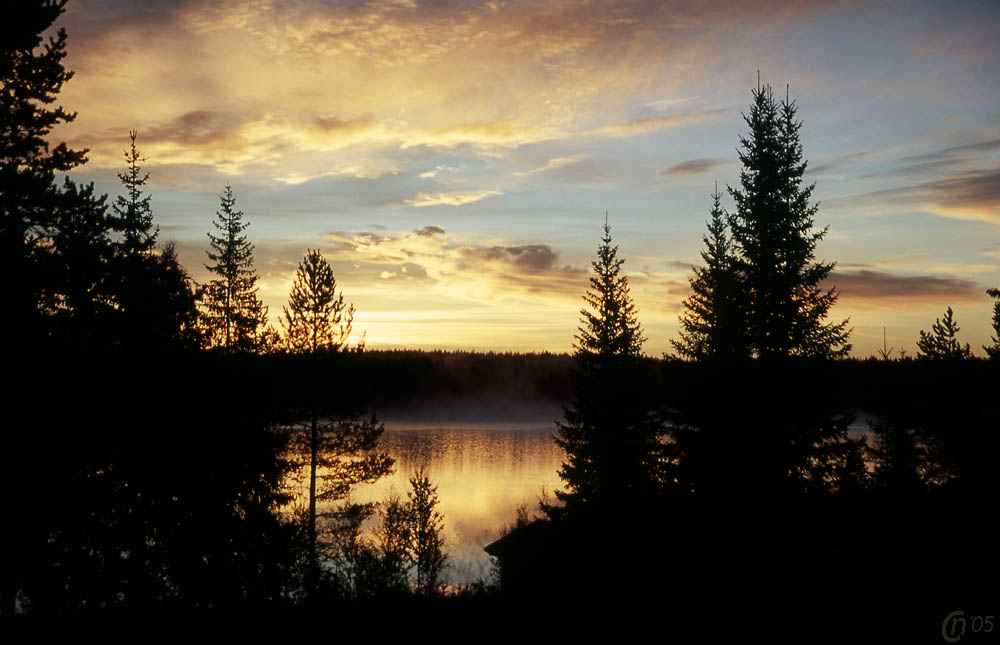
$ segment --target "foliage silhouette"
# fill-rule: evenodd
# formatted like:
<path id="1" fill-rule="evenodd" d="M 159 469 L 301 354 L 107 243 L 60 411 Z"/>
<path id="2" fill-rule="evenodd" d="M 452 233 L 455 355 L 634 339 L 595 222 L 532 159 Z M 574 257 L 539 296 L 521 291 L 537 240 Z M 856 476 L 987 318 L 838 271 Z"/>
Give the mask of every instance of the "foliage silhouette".
<path id="1" fill-rule="evenodd" d="M 685 302 L 680 339 L 674 345 L 680 355 L 706 364 L 697 370 L 701 391 L 685 388 L 686 395 L 667 409 L 679 488 L 717 499 L 762 495 L 777 498 L 855 490 L 866 486 L 862 444 L 846 436 L 851 414 L 842 405 L 824 396 L 824 388 L 808 373 L 826 359 L 846 357 L 849 351 L 847 321 L 832 324 L 825 321 L 838 295 L 836 290 L 820 287 L 835 265 L 815 261 L 815 248 L 827 230 L 812 230 L 817 206 L 810 203 L 814 186 L 801 183 L 805 171 L 796 104 L 788 99 L 776 102 L 770 87 L 757 85 L 749 112 L 743 116 L 750 133 L 740 137 L 741 187 L 728 189 L 736 204 L 733 212 L 724 214 L 716 191 L 703 258 L 707 266 L 695 269 L 691 295 Z"/>
<path id="2" fill-rule="evenodd" d="M 871 450 L 874 467 L 873 482 L 875 487 L 900 496 L 912 496 L 925 491 L 927 482 L 927 447 L 916 428 L 892 416 L 881 416 L 868 424 L 876 442 Z"/>
<path id="3" fill-rule="evenodd" d="M 442 572 L 448 558 L 444 552 L 443 519 L 435 507 L 438 503 L 437 488 L 421 469 L 412 475 L 409 481 L 411 489 L 407 492 L 408 502 L 405 509 L 407 514 L 408 556 L 415 568 L 417 587 L 419 591 L 425 594 L 432 594 L 437 590 Z"/>
<path id="4" fill-rule="evenodd" d="M 1000 359 L 1000 288 L 987 290 L 988 294 L 997 300 L 994 304 L 991 324 L 994 335 L 991 339 L 992 344 L 983 347 L 989 357 L 995 359 Z"/>
<path id="5" fill-rule="evenodd" d="M 813 231 L 813 222 L 818 206 L 810 203 L 814 185 L 802 186 L 802 178 L 806 168 L 799 136 L 802 122 L 796 119 L 797 105 L 787 98 L 779 104 L 774 98 L 770 85 L 752 91 L 753 103 L 744 118 L 750 131 L 746 137 L 740 136 L 740 188 L 728 188 L 737 206 L 727 218 L 736 252 L 735 272 L 743 281 L 741 310 L 745 312 L 751 355 L 764 358 L 789 356 L 846 357 L 850 351 L 848 321 L 830 324 L 825 321 L 839 294 L 835 288 L 823 289 L 821 285 L 835 267 L 833 263 L 814 262 L 816 244 L 825 236 L 827 229 Z"/>
<path id="6" fill-rule="evenodd" d="M 150 252 L 155 246 L 159 228 L 154 226 L 150 195 L 143 195 L 142 187 L 148 182 L 149 174 L 143 172 L 139 164 L 147 159 L 140 154 L 136 146 L 137 131 L 132 129 L 129 133 L 131 141 L 131 149 L 125 151 L 125 159 L 128 169 L 123 173 L 118 173 L 118 178 L 126 189 L 127 195 L 119 195 L 113 203 L 112 208 L 114 215 L 115 229 L 124 237 L 118 246 L 124 256 L 135 256 Z"/>
<path id="7" fill-rule="evenodd" d="M 66 172 L 85 162 L 87 150 L 71 150 L 64 142 L 51 147 L 47 140 L 54 126 L 72 122 L 77 116 L 60 106 L 51 107 L 63 85 L 74 76 L 61 64 L 66 55 L 66 31 L 61 28 L 43 44 L 42 35 L 64 10 L 65 0 L 50 2 L 17 0 L 7 4 L 0 33 L 0 167 L 0 271 L 6 276 L 18 276 L 11 283 L 6 297 L 11 336 L 25 349 L 45 340 L 56 341 L 59 330 L 50 318 L 57 313 L 62 319 L 57 325 L 65 324 L 66 299 L 96 292 L 85 283 L 93 281 L 93 274 L 74 276 L 63 260 L 72 253 L 65 242 L 77 231 L 63 229 L 82 225 L 84 238 L 104 244 L 98 227 L 91 227 L 89 219 L 103 216 L 103 201 L 94 198 L 92 187 L 77 188 L 68 179 L 61 190 L 55 183 L 55 172 Z M 101 264 L 101 250 L 82 246 L 87 252 L 87 264 Z M 63 249 L 53 249 L 53 236 L 62 234 Z M 100 308 L 99 296 L 87 304 Z M 95 330 L 88 329 L 77 335 L 90 336 Z M 84 284 L 75 283 L 78 276 Z"/>
<path id="8" fill-rule="evenodd" d="M 567 454 L 559 474 L 567 490 L 556 492 L 556 497 L 565 506 L 543 506 L 549 517 L 557 517 L 584 509 L 598 512 L 611 506 L 651 495 L 658 488 L 663 462 L 660 423 L 654 414 L 651 395 L 641 359 L 642 332 L 630 294 L 627 277 L 621 274 L 622 259 L 617 258 L 617 246 L 613 246 L 609 225 L 605 224 L 597 261 L 592 261 L 591 289 L 583 296 L 587 307 L 581 310 L 581 323 L 575 345 L 576 370 L 572 375 L 573 402 L 565 410 L 566 423 L 558 423 L 556 442 Z"/>
<path id="9" fill-rule="evenodd" d="M 437 487 L 426 475 L 422 468 L 409 478 L 410 489 L 405 502 L 397 496 L 391 496 L 382 503 L 380 508 L 381 524 L 378 534 L 378 548 L 390 578 L 399 588 L 406 584 L 410 571 L 414 572 L 417 593 L 432 595 L 439 591 L 440 577 L 448 558 L 444 550 L 443 518 L 435 508 L 438 504 Z"/>
<path id="10" fill-rule="evenodd" d="M 700 253 L 705 265 L 701 267 L 693 267 L 694 274 L 690 280 L 691 294 L 684 302 L 685 311 L 680 318 L 679 340 L 671 340 L 672 345 L 680 356 L 693 360 L 745 358 L 749 346 L 744 323 L 744 313 L 739 310 L 742 278 L 738 273 L 736 257 L 732 241 L 727 235 L 725 214 L 721 206 L 721 197 L 717 189 L 711 196 L 713 201 L 707 235 L 702 237 L 706 248 Z"/>
<path id="11" fill-rule="evenodd" d="M 125 151 L 126 172 L 117 174 L 127 194 L 117 196 L 112 208 L 111 224 L 120 237 L 114 244 L 114 252 L 110 270 L 110 279 L 113 284 L 117 326 L 117 342 L 129 349 L 195 350 L 201 348 L 204 342 L 198 308 L 198 296 L 193 281 L 179 262 L 174 242 L 168 242 L 158 253 L 155 248 L 159 228 L 154 225 L 150 194 L 144 195 L 142 189 L 149 177 L 138 164 L 145 160 L 136 147 L 137 130 L 131 130 L 131 148 Z"/>
<path id="12" fill-rule="evenodd" d="M 48 468 L 44 481 L 24 489 L 23 498 L 37 509 L 18 518 L 25 539 L 14 578 L 22 611 L 43 615 L 49 613 L 72 615 L 163 610 L 220 610 L 283 606 L 292 592 L 289 575 L 298 551 L 294 531 L 279 521 L 276 510 L 287 500 L 280 491 L 284 472 L 282 435 L 271 430 L 265 407 L 226 408 L 189 403 L 190 374 L 209 370 L 219 378 L 213 393 L 224 399 L 236 396 L 245 376 L 261 380 L 259 366 L 222 364 L 207 357 L 191 356 L 146 369 L 147 356 L 131 358 L 105 355 L 98 365 L 89 357 L 59 360 L 60 371 L 49 376 L 47 398 L 56 395 L 61 404 L 47 414 L 44 436 L 26 436 L 12 447 L 30 454 L 45 454 Z M 150 415 L 149 390 L 169 401 L 188 401 L 182 405 L 160 405 Z M 108 390 L 116 393 L 115 406 L 93 406 Z M 25 397 L 25 404 L 39 405 L 43 398 L 36 392 Z"/>
<path id="13" fill-rule="evenodd" d="M 917 357 L 922 359 L 945 360 L 968 359 L 973 357 L 969 343 L 962 347 L 956 337 L 957 333 L 960 329 L 954 320 L 952 307 L 948 307 L 943 319 L 937 319 L 932 327 L 932 333 L 928 333 L 923 330 L 919 331 L 918 350 Z"/>
<path id="14" fill-rule="evenodd" d="M 244 212 L 236 210 L 232 188 L 227 184 L 220 198 L 220 208 L 213 223 L 220 236 L 209 233 L 210 249 L 206 253 L 212 264 L 205 264 L 208 270 L 219 277 L 212 279 L 205 287 L 203 319 L 211 346 L 221 348 L 228 353 L 256 353 L 266 348 L 268 311 L 257 295 L 257 274 L 254 268 L 253 247 L 244 233 L 249 224 L 243 220 Z"/>
<path id="15" fill-rule="evenodd" d="M 119 336 L 116 323 L 120 292 L 119 286 L 113 278 L 113 245 L 110 235 L 110 223 L 105 210 L 106 196 L 95 196 L 93 185 L 79 186 L 67 180 L 62 189 L 61 197 L 52 209 L 53 226 L 48 232 L 43 251 L 35 255 L 42 289 L 36 308 L 48 322 L 48 341 L 65 348 L 84 347 L 107 348 L 115 344 Z"/>
<path id="16" fill-rule="evenodd" d="M 302 512 L 309 548 L 306 575 L 307 591 L 314 591 L 320 581 L 323 557 L 335 558 L 344 554 L 338 552 L 338 533 L 350 532 L 352 523 L 359 523 L 374 512 L 374 506 L 346 501 L 353 488 L 360 484 L 370 484 L 392 472 L 393 458 L 375 451 L 385 427 L 372 416 L 366 419 L 359 410 L 336 413 L 330 416 L 323 415 L 318 408 L 303 421 L 286 425 L 285 429 L 290 438 L 288 460 L 296 467 L 292 480 L 298 486 L 307 485 L 306 507 Z"/>
<path id="17" fill-rule="evenodd" d="M 315 353 L 321 351 L 338 351 L 344 347 L 350 335 L 355 310 L 353 305 L 345 305 L 342 291 L 339 295 L 336 290 L 336 281 L 331 267 L 318 250 L 310 250 L 299 264 L 289 298 L 288 306 L 283 308 L 283 314 L 280 322 L 285 334 L 285 345 L 289 351 Z"/>
<path id="18" fill-rule="evenodd" d="M 332 269 L 318 251 L 309 251 L 300 264 L 290 292 L 288 306 L 283 309 L 282 325 L 286 332 L 286 346 L 290 351 L 308 355 L 311 370 L 304 394 L 308 408 L 301 421 L 289 426 L 293 462 L 309 471 L 299 476 L 309 484 L 304 521 L 309 548 L 306 575 L 306 590 L 314 596 L 321 577 L 321 549 L 334 558 L 363 552 L 356 537 L 364 519 L 374 512 L 372 504 L 335 503 L 345 501 L 354 485 L 374 482 L 392 471 L 393 460 L 384 454 L 374 452 L 384 428 L 373 416 L 364 420 L 360 405 L 339 401 L 329 404 L 318 390 L 330 382 L 323 377 L 320 360 L 347 350 L 346 344 L 354 311 L 353 305 L 346 310 L 342 293 L 338 295 Z"/>

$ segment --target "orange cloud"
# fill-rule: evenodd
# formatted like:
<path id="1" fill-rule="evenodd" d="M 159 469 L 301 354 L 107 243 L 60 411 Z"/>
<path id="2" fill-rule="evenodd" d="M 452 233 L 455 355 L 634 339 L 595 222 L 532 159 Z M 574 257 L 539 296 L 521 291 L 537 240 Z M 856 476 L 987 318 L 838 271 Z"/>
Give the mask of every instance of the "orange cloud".
<path id="1" fill-rule="evenodd" d="M 504 194 L 500 191 L 492 190 L 482 190 L 478 191 L 472 191 L 445 193 L 433 193 L 435 194 L 419 193 L 413 200 L 404 200 L 404 202 L 418 208 L 439 205 L 459 206 L 465 204 L 476 202 L 489 197 Z"/>

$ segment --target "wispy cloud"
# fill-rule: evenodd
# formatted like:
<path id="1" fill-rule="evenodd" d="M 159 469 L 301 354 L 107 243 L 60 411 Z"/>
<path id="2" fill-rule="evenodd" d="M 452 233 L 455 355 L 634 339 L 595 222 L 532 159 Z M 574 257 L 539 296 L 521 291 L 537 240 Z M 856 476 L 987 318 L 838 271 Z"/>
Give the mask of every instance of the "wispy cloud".
<path id="1" fill-rule="evenodd" d="M 901 159 L 905 162 L 922 162 L 939 160 L 943 158 L 964 157 L 977 157 L 984 153 L 991 153 L 1000 149 L 1000 139 L 991 139 L 988 140 L 948 147 L 929 153 L 906 156 Z"/>
<path id="2" fill-rule="evenodd" d="M 822 160 L 815 165 L 809 164 L 806 170 L 807 174 L 820 174 L 849 165 L 870 155 L 868 151 L 862 151 L 824 160 Z"/>
<path id="3" fill-rule="evenodd" d="M 625 123 L 604 125 L 587 133 L 592 135 L 626 137 L 672 127 L 676 127 L 716 117 L 726 113 L 723 109 L 715 109 L 694 113 L 641 118 Z"/>
<path id="4" fill-rule="evenodd" d="M 728 161 L 723 159 L 703 158 L 699 158 L 686 161 L 676 164 L 660 172 L 662 176 L 678 175 L 691 175 L 706 172 L 727 162 Z"/>
<path id="5" fill-rule="evenodd" d="M 545 172 L 562 168 L 578 163 L 585 159 L 587 155 L 583 153 L 573 155 L 553 158 L 548 160 L 544 165 L 527 171 L 521 171 L 513 174 L 521 176 Z"/>
<path id="6" fill-rule="evenodd" d="M 404 202 L 418 208 L 439 205 L 458 206 L 479 201 L 489 197 L 504 194 L 500 191 L 492 190 L 480 190 L 476 191 L 437 193 L 430 194 L 419 192 L 414 199 L 404 200 Z"/>
<path id="7" fill-rule="evenodd" d="M 947 276 L 923 275 L 899 275 L 886 272 L 867 270 L 857 271 L 838 271 L 832 274 L 827 281 L 827 286 L 836 286 L 844 299 L 854 301 L 863 301 L 870 306 L 898 307 L 901 302 L 911 303 L 924 302 L 943 304 L 981 299 L 982 287 L 973 281 Z"/>
<path id="8" fill-rule="evenodd" d="M 866 196 L 884 199 L 889 198 L 911 204 L 920 204 L 936 214 L 963 219 L 973 219 L 1000 223 L 1000 168 L 958 172 L 944 178 L 911 185 L 880 190 L 869 193 Z"/>

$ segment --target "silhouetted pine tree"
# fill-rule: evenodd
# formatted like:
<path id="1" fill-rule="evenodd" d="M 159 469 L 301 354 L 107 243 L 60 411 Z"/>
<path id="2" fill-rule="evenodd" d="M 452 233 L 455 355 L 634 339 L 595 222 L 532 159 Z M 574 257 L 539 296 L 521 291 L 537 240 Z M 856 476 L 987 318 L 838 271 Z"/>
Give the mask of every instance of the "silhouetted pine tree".
<path id="1" fill-rule="evenodd" d="M 131 130 L 131 148 L 125 151 L 126 172 L 117 174 L 125 189 L 125 195 L 119 195 L 112 206 L 111 223 L 120 237 L 114 244 L 114 255 L 110 270 L 117 310 L 116 341 L 126 347 L 150 350 L 165 349 L 196 349 L 202 346 L 203 337 L 198 324 L 197 294 L 193 282 L 179 262 L 174 244 L 169 242 L 159 254 L 155 248 L 159 228 L 154 225 L 150 196 L 141 190 L 150 177 L 138 164 L 146 159 L 141 156 L 136 146 L 137 131 Z"/>
<path id="2" fill-rule="evenodd" d="M 826 230 L 813 231 L 813 219 L 819 206 L 809 203 L 814 185 L 802 186 L 802 179 L 807 163 L 803 159 L 799 133 L 802 122 L 796 119 L 797 105 L 787 99 L 778 104 L 769 85 L 752 91 L 753 103 L 745 120 L 750 130 L 748 136 L 740 137 L 741 189 L 729 189 L 737 207 L 728 219 L 737 256 L 736 271 L 745 282 L 743 292 L 751 354 L 760 357 L 804 356 L 825 357 L 844 357 L 850 352 L 848 321 L 830 323 L 824 322 L 839 294 L 835 288 L 823 289 L 821 284 L 834 268 L 834 263 L 814 262 L 816 244 L 825 236 Z"/>
<path id="3" fill-rule="evenodd" d="M 343 535 L 354 535 L 363 520 L 375 510 L 371 505 L 342 503 L 356 484 L 374 482 L 391 471 L 393 462 L 387 455 L 373 452 L 384 429 L 374 416 L 364 419 L 358 406 L 345 404 L 332 408 L 322 402 L 330 398 L 323 392 L 331 381 L 317 373 L 312 373 L 307 384 L 308 410 L 305 420 L 289 427 L 293 460 L 302 469 L 309 468 L 302 476 L 308 481 L 308 504 L 305 520 L 309 548 L 305 587 L 311 593 L 315 592 L 320 576 L 320 550 L 329 550 L 339 541 L 343 550 Z M 281 322 L 286 334 L 285 342 L 289 351 L 312 356 L 311 367 L 319 369 L 333 358 L 331 354 L 346 350 L 354 313 L 354 305 L 345 305 L 342 293 L 338 294 L 332 268 L 317 250 L 309 250 L 299 265 Z M 318 521 L 325 518 L 327 539 L 321 539 Z M 351 550 L 354 540 L 348 540 Z M 330 553 L 336 557 L 344 554 Z M 324 502 L 325 509 L 318 508 Z"/>
<path id="4" fill-rule="evenodd" d="M 994 331 L 994 335 L 991 339 L 993 345 L 983 346 L 989 357 L 995 359 L 1000 359 L 1000 288 L 995 289 L 990 289 L 986 292 L 991 296 L 996 299 L 993 310 L 992 323 L 992 327 Z"/>
<path id="5" fill-rule="evenodd" d="M 147 256 L 145 280 L 148 296 L 143 306 L 143 327 L 133 332 L 147 345 L 175 349 L 196 350 L 204 347 L 205 339 L 201 326 L 196 285 L 179 261 L 174 241 L 166 243 L 159 253 Z"/>
<path id="6" fill-rule="evenodd" d="M 837 290 L 820 288 L 835 265 L 814 261 L 815 246 L 827 230 L 812 230 L 817 206 L 810 203 L 813 186 L 801 184 L 805 169 L 795 104 L 788 99 L 775 101 L 770 86 L 756 87 L 749 113 L 743 116 L 750 132 L 740 137 L 741 187 L 729 189 L 737 207 L 726 218 L 732 236 L 727 240 L 718 215 L 713 217 L 706 261 L 720 274 L 726 273 L 734 303 L 727 304 L 733 318 L 743 317 L 742 328 L 726 335 L 729 355 L 764 359 L 705 374 L 703 385 L 680 402 L 670 428 L 686 488 L 717 499 L 783 498 L 859 488 L 863 481 L 861 445 L 846 438 L 851 415 L 823 396 L 823 387 L 813 379 L 809 364 L 789 358 L 802 357 L 825 359 L 846 356 L 849 351 L 847 321 L 828 324 L 825 320 L 837 297 Z M 708 344 L 706 317 L 690 304 L 681 339 L 689 357 L 703 358 L 715 354 L 703 348 Z M 704 269 L 694 276 L 691 302 L 708 312 L 709 274 Z M 722 383 L 731 384 L 724 394 L 718 390 Z"/>
<path id="7" fill-rule="evenodd" d="M 235 199 L 228 183 L 220 200 L 221 204 L 214 225 L 221 235 L 208 234 L 211 249 L 206 252 L 212 264 L 206 264 L 207 269 L 218 276 L 206 285 L 203 317 L 211 346 L 223 348 L 226 352 L 259 352 L 265 343 L 267 325 L 267 309 L 257 296 L 257 274 L 254 268 L 253 247 L 244 233 L 249 224 L 243 220 L 244 213 L 235 209 Z"/>
<path id="8" fill-rule="evenodd" d="M 952 307 L 948 307 L 943 319 L 937 319 L 932 327 L 932 333 L 928 333 L 923 330 L 919 331 L 918 350 L 917 357 L 924 359 L 944 360 L 965 359 L 972 358 L 971 346 L 967 343 L 963 348 L 957 339 L 957 333 L 960 329 L 954 320 Z"/>
<path id="9" fill-rule="evenodd" d="M 64 69 L 62 60 L 66 55 L 66 32 L 61 28 L 42 46 L 42 35 L 64 10 L 65 0 L 50 2 L 15 0 L 5 4 L 0 27 L 0 273 L 10 279 L 5 297 L 8 338 L 15 339 L 14 346 L 36 351 L 40 342 L 53 331 L 50 313 L 65 306 L 66 294 L 59 291 L 74 277 L 66 274 L 66 261 L 53 259 L 51 240 L 60 226 L 57 218 L 71 212 L 78 223 L 83 209 L 89 208 L 96 217 L 103 215 L 103 204 L 91 200 L 92 191 L 56 187 L 54 173 L 68 171 L 86 161 L 86 150 L 71 150 L 62 142 L 50 149 L 48 139 L 53 126 L 74 121 L 76 114 L 52 105 L 65 82 L 72 78 L 73 72 Z"/>
<path id="10" fill-rule="evenodd" d="M 139 163 L 147 160 L 139 154 L 136 146 L 137 130 L 130 130 L 131 145 L 130 150 L 125 150 L 125 159 L 127 167 L 126 173 L 118 173 L 118 177 L 128 194 L 118 196 L 112 206 L 116 230 L 123 236 L 118 246 L 121 253 L 127 256 L 134 256 L 152 251 L 155 246 L 159 228 L 154 226 L 150 195 L 143 195 L 142 188 L 149 179 L 149 173 L 143 173 Z"/>
<path id="11" fill-rule="evenodd" d="M 350 334 L 354 315 L 354 306 L 345 304 L 342 292 L 338 295 L 333 270 L 318 250 L 308 250 L 298 268 L 289 298 L 288 306 L 284 307 L 280 322 L 285 334 L 284 341 L 288 351 L 314 353 L 321 351 L 337 351 L 344 347 Z"/>
<path id="12" fill-rule="evenodd" d="M 734 254 L 733 245 L 726 232 L 725 214 L 721 206 L 721 197 L 717 189 L 712 195 L 713 201 L 707 235 L 702 237 L 706 248 L 700 253 L 705 266 L 693 268 L 694 274 L 690 281 L 692 293 L 684 302 L 685 310 L 681 317 L 680 340 L 671 341 L 674 348 L 682 357 L 697 360 L 745 357 L 748 349 L 743 312 L 739 308 L 740 301 L 739 292 L 742 282 L 737 272 L 737 259 Z"/>
<path id="13" fill-rule="evenodd" d="M 550 516 L 555 517 L 578 510 L 607 511 L 615 504 L 622 504 L 645 498 L 657 488 L 662 463 L 661 428 L 652 412 L 650 395 L 641 358 L 642 332 L 630 294 L 627 277 L 621 274 L 622 259 L 617 258 L 617 246 L 613 246 L 607 223 L 590 280 L 591 289 L 583 296 L 588 307 L 581 310 L 582 321 L 575 345 L 576 369 L 573 376 L 573 402 L 565 411 L 566 423 L 559 423 L 556 442 L 567 454 L 559 473 L 567 490 L 555 493 L 565 508 L 543 506 Z"/>

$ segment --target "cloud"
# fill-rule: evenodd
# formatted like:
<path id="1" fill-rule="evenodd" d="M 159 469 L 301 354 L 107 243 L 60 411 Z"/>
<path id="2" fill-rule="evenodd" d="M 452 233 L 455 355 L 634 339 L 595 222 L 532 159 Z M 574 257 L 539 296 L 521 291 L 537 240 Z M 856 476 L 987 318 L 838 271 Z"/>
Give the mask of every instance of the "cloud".
<path id="1" fill-rule="evenodd" d="M 458 206 L 479 201 L 489 197 L 504 194 L 500 191 L 492 190 L 481 190 L 479 191 L 472 191 L 428 194 L 428 193 L 419 192 L 414 199 L 404 200 L 404 202 L 418 208 L 430 206 L 441 205 Z"/>
<path id="2" fill-rule="evenodd" d="M 690 114 L 678 114 L 655 117 L 640 118 L 627 123 L 606 125 L 590 131 L 589 135 L 625 137 L 693 123 L 725 114 L 725 110 L 714 109 Z"/>
<path id="3" fill-rule="evenodd" d="M 369 117 L 348 120 L 344 120 L 334 116 L 327 117 L 318 117 L 314 119 L 311 125 L 313 132 L 318 133 L 334 133 L 356 131 L 370 128 L 374 123 L 373 119 Z"/>
<path id="4" fill-rule="evenodd" d="M 440 165 L 431 170 L 422 172 L 418 174 L 418 178 L 433 178 L 443 171 L 452 172 L 456 171 L 458 169 L 452 166 Z"/>
<path id="5" fill-rule="evenodd" d="M 869 151 L 862 151 L 826 160 L 814 165 L 807 165 L 806 174 L 818 174 L 830 171 L 850 164 L 869 155 Z"/>
<path id="6" fill-rule="evenodd" d="M 923 175 L 930 173 L 936 173 L 944 169 L 958 165 L 965 161 L 959 158 L 939 158 L 934 160 L 911 164 L 889 169 L 882 169 L 877 172 L 863 174 L 858 177 L 864 179 L 880 178 L 888 176 L 899 177 L 909 177 Z"/>
<path id="7" fill-rule="evenodd" d="M 722 159 L 700 158 L 686 161 L 676 164 L 660 172 L 662 176 L 678 175 L 689 175 L 702 173 L 724 164 L 727 160 Z"/>
<path id="8" fill-rule="evenodd" d="M 925 175 L 956 167 L 965 166 L 963 170 L 954 172 L 959 173 L 977 172 L 982 171 L 982 163 L 1000 149 L 1000 139 L 991 139 L 982 141 L 943 148 L 929 153 L 904 156 L 899 161 L 904 165 L 894 168 L 864 175 L 860 178 L 875 178 L 887 176 L 894 176 L 905 177 Z M 980 166 L 978 171 L 969 167 Z"/>
<path id="9" fill-rule="evenodd" d="M 920 204 L 937 214 L 949 217 L 987 221 L 1000 224 L 1000 168 L 960 171 L 942 179 L 924 182 L 914 185 L 875 191 L 867 195 L 912 204 Z"/>
<path id="10" fill-rule="evenodd" d="M 418 130 L 405 136 L 405 140 L 401 147 L 404 149 L 416 146 L 432 146 L 452 148 L 465 144 L 470 144 L 481 148 L 498 147 L 512 147 L 556 137 L 556 132 L 519 123 L 511 119 L 505 119 L 500 121 L 451 124 L 443 127 Z"/>
<path id="11" fill-rule="evenodd" d="M 528 272 L 546 271 L 552 268 L 557 255 L 548 245 L 537 244 L 533 245 L 502 247 L 462 247 L 458 249 L 459 256 L 464 259 L 471 259 L 474 263 L 485 262 L 500 262 L 512 265 Z"/>
<path id="12" fill-rule="evenodd" d="M 836 271 L 826 280 L 826 286 L 836 286 L 845 300 L 861 300 L 874 305 L 881 303 L 888 307 L 898 308 L 902 302 L 952 303 L 962 301 L 972 301 L 980 298 L 984 289 L 978 284 L 968 280 L 951 277 L 927 275 L 906 276 L 871 270 Z"/>
<path id="13" fill-rule="evenodd" d="M 983 141 L 944 148 L 934 152 L 925 154 L 903 157 L 901 161 L 908 162 L 922 162 L 938 160 L 944 158 L 978 156 L 979 153 L 990 152 L 1000 149 L 1000 138 Z"/>
<path id="14" fill-rule="evenodd" d="M 514 174 L 520 176 L 545 172 L 559 169 L 576 164 L 585 159 L 587 155 L 583 153 L 573 155 L 553 158 L 548 160 L 545 165 L 533 169 L 528 171 L 515 172 Z"/>
<path id="15" fill-rule="evenodd" d="M 558 253 L 548 244 L 502 245 L 462 244 L 451 241 L 444 228 L 437 226 L 426 226 L 401 236 L 377 236 L 367 233 L 349 235 L 337 233 L 330 234 L 329 239 L 335 245 L 331 255 L 334 259 L 362 267 L 356 271 L 378 277 L 380 281 L 410 279 L 421 281 L 428 285 L 463 293 L 474 298 L 489 300 L 512 296 L 576 301 L 586 287 L 586 269 L 558 264 Z"/>

